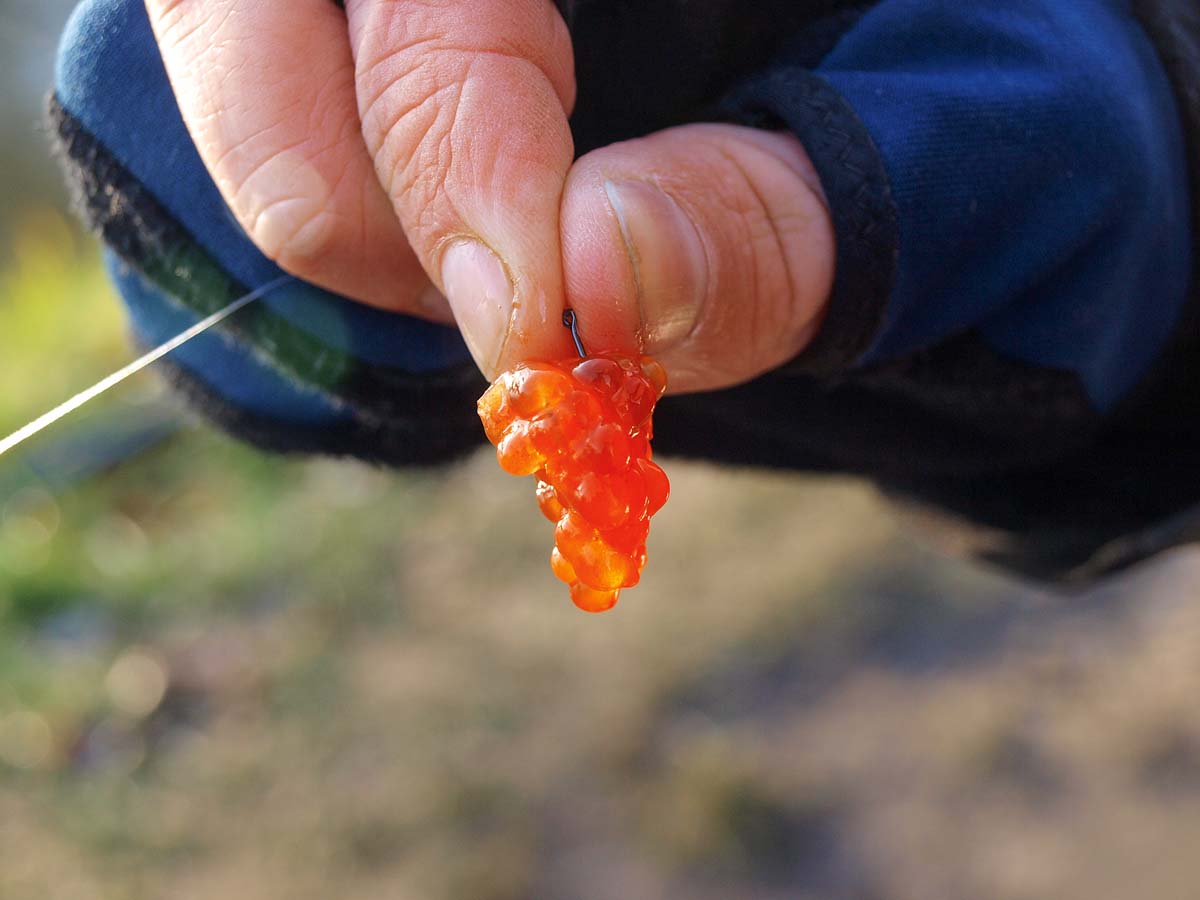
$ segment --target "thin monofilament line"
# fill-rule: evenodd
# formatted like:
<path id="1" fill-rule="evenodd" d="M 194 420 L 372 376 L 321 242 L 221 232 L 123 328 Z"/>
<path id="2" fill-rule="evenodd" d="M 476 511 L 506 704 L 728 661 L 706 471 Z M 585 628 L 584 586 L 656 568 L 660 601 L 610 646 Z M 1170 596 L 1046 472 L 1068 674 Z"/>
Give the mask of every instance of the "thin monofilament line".
<path id="1" fill-rule="evenodd" d="M 0 456 L 64 417 L 222 321 L 272 290 L 291 280 L 292 276 L 285 275 L 275 279 L 238 298 L 147 353 L 51 410 L 0 441 Z"/>

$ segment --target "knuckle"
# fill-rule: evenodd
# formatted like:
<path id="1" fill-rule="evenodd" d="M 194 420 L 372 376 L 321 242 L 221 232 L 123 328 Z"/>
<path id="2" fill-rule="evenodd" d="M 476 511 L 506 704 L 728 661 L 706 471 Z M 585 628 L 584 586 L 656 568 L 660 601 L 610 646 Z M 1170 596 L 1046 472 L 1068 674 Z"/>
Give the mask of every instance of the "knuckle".
<path id="1" fill-rule="evenodd" d="M 564 39 L 565 30 L 551 4 L 530 3 L 509 22 L 480 6 L 450 17 L 434 3 L 415 3 L 401 14 L 379 11 L 361 37 L 356 59 L 362 130 L 380 182 L 391 198 L 408 235 L 419 248 L 426 249 L 448 231 L 462 228 L 457 207 L 467 207 L 478 190 L 502 194 L 498 201 L 508 201 L 514 183 L 549 166 L 545 125 L 562 116 L 562 103 L 544 66 L 542 45 Z M 467 28 L 467 19 L 478 27 Z"/>
<path id="2" fill-rule="evenodd" d="M 306 274 L 324 256 L 334 230 L 334 216 L 307 197 L 278 199 L 257 215 L 252 230 L 252 238 L 265 254 L 283 268 L 296 274 Z"/>
<path id="3" fill-rule="evenodd" d="M 396 136 L 413 127 L 414 120 L 420 121 L 428 105 L 441 96 L 447 88 L 461 81 L 461 66 L 453 64 L 453 54 L 448 52 L 448 38 L 433 21 L 422 24 L 420 15 L 406 16 L 395 15 L 387 18 L 368 33 L 358 55 L 356 74 L 360 87 L 360 114 L 370 152 L 376 155 Z M 363 98 L 363 86 L 368 86 L 369 94 Z"/>
<path id="4" fill-rule="evenodd" d="M 718 150 L 725 175 L 720 181 L 719 202 L 723 220 L 725 277 L 748 293 L 751 301 L 740 308 L 738 328 L 743 333 L 743 343 L 759 358 L 781 363 L 802 349 L 796 345 L 798 336 L 808 334 L 815 307 L 813 266 L 805 265 L 819 225 L 811 189 L 772 154 L 741 146 L 736 151 Z"/>
<path id="5" fill-rule="evenodd" d="M 247 233 L 262 252 L 285 268 L 304 267 L 324 253 L 335 233 L 335 218 L 330 210 L 333 188 L 303 152 L 295 148 L 276 151 L 253 167 L 235 176 L 233 189 L 229 193 L 233 212 Z"/>

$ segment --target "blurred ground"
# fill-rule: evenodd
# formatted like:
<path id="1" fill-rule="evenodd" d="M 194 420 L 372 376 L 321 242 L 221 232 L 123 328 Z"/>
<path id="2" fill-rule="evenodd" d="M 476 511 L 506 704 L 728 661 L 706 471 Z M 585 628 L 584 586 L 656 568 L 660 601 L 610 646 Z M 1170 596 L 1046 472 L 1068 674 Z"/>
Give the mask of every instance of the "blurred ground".
<path id="1" fill-rule="evenodd" d="M 667 463 L 675 494 L 655 523 L 645 581 L 603 617 L 576 612 L 546 566 L 551 537 L 526 481 L 506 477 L 485 454 L 446 471 L 385 472 L 350 463 L 264 457 L 189 421 L 146 374 L 0 462 L 0 897 L 4 900 L 157 900 L 161 898 L 411 898 L 415 900 L 817 898 L 868 900 L 1194 898 L 1200 874 L 1200 553 L 1181 551 L 1083 595 L 1057 596 L 937 557 L 906 533 L 871 490 L 852 482 Z M 56 212 L 35 115 L 64 1 L 0 0 L 0 134 L 0 435 L 30 419 L 130 358 L 118 305 L 102 279 L 94 248 Z"/>
<path id="2" fill-rule="evenodd" d="M 486 453 L 448 471 L 391 473 L 350 463 L 265 457 L 193 425 L 156 444 L 178 419 L 149 375 L 0 464 L 0 896 L 7 900 L 119 898 L 730 898 L 1180 898 L 1194 896 L 1200 828 L 1200 603 L 1200 556 L 1183 552 L 1085 595 L 1055 597 L 934 556 L 904 536 L 873 492 L 853 482 L 670 465 L 675 495 L 655 523 L 647 578 L 604 617 L 576 613 L 545 565 L 551 531 L 535 509 L 530 483 L 503 475 Z M 0 286 L 1 432 L 42 410 L 127 356 L 118 310 L 99 277 L 93 251 L 50 212 L 25 221 Z M 152 446 L 117 463 L 132 439 Z"/>

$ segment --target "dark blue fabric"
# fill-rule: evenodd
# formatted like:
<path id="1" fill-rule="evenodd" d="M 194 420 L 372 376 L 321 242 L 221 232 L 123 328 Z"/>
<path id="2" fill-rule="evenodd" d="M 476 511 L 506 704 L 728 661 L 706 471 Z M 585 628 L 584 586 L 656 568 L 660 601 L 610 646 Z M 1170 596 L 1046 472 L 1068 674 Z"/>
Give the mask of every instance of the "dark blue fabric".
<path id="1" fill-rule="evenodd" d="M 976 326 L 996 351 L 1021 361 L 1076 372 L 1098 409 L 1108 409 L 1128 391 L 1162 348 L 1187 298 L 1191 265 L 1187 175 L 1179 114 L 1162 67 L 1125 3 L 1100 0 L 884 0 L 862 17 L 815 70 L 846 98 L 867 126 L 883 156 L 900 220 L 899 269 L 882 331 L 862 362 L 896 358 Z"/>
<path id="2" fill-rule="evenodd" d="M 228 211 L 192 144 L 176 105 L 142 0 L 84 0 L 75 10 L 62 37 L 56 72 L 56 93 L 62 105 L 113 153 L 154 194 L 159 201 L 233 277 L 252 289 L 281 275 L 280 270 L 251 244 Z M 261 301 L 329 345 L 368 361 L 418 373 L 441 370 L 466 362 L 470 357 L 456 330 L 357 304 L 310 285 L 300 284 L 275 291 Z M 157 304 L 163 299 L 150 292 L 140 291 L 126 298 L 130 303 Z M 206 370 L 205 359 L 193 357 L 198 373 Z"/>

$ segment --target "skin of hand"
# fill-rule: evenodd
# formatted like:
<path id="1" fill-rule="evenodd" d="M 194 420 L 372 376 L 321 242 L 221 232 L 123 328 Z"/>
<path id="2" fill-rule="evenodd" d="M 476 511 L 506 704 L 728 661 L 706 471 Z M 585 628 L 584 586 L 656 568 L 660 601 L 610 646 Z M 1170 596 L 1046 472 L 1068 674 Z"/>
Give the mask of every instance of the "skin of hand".
<path id="1" fill-rule="evenodd" d="M 588 348 L 654 355 L 665 365 L 675 392 L 714 389 L 742 382 L 791 360 L 809 342 L 821 321 L 834 277 L 834 232 L 819 181 L 802 146 L 793 136 L 726 124 L 685 125 L 602 148 L 575 160 L 568 121 L 575 95 L 573 53 L 567 28 L 550 0 L 347 0 L 345 14 L 327 0 L 145 0 L 183 117 L 222 195 L 253 242 L 286 271 L 374 306 L 458 324 L 479 367 L 489 379 L 520 361 L 569 357 L 575 352 L 560 317 L 565 305 L 576 309 Z"/>

